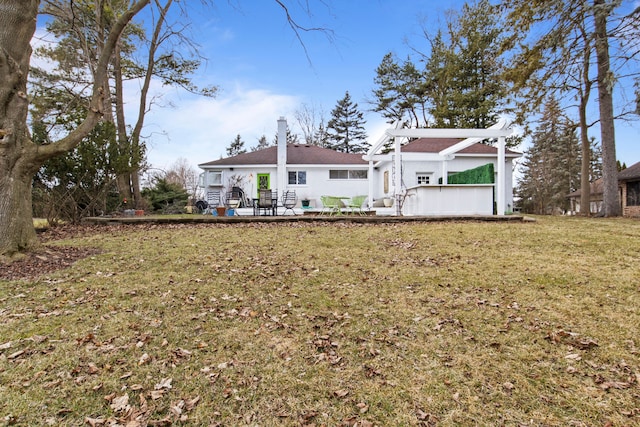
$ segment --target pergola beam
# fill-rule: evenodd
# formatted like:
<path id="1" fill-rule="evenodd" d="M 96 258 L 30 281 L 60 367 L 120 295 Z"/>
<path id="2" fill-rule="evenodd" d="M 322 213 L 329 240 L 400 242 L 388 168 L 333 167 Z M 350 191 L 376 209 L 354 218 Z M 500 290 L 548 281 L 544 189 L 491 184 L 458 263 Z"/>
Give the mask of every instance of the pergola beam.
<path id="1" fill-rule="evenodd" d="M 385 132 L 388 136 L 393 137 L 422 138 L 493 138 L 510 136 L 513 131 L 510 129 L 443 129 L 428 128 L 430 129 L 389 129 Z"/>

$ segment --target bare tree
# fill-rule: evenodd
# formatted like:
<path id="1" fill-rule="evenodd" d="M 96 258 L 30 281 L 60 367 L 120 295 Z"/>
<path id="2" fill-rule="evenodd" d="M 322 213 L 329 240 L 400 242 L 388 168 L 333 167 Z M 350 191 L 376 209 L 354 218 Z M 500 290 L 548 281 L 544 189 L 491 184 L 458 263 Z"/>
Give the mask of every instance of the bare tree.
<path id="1" fill-rule="evenodd" d="M 321 145 L 323 141 L 318 141 L 316 138 L 318 135 L 319 130 L 326 127 L 325 122 L 324 114 L 321 107 L 317 108 L 314 104 L 309 105 L 309 104 L 304 103 L 295 111 L 294 116 L 302 132 L 303 138 L 306 144 L 311 145 Z"/>

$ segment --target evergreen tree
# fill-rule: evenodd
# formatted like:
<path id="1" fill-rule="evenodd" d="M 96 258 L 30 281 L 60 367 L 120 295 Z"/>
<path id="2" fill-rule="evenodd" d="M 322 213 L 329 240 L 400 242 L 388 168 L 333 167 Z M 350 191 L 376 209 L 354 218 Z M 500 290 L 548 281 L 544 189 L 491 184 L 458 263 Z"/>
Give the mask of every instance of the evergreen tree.
<path id="1" fill-rule="evenodd" d="M 523 174 L 518 183 L 517 193 L 521 200 L 522 207 L 525 212 L 540 214 L 551 214 L 568 211 L 569 207 L 567 195 L 580 187 L 581 153 L 580 144 L 577 137 L 575 124 L 564 116 L 557 101 L 552 99 L 546 105 L 539 125 L 532 135 L 532 145 L 525 153 L 522 169 Z"/>
<path id="2" fill-rule="evenodd" d="M 348 90 L 342 99 L 338 101 L 336 106 L 331 113 L 331 118 L 328 123 L 327 132 L 327 136 L 329 143 L 329 148 L 342 152 L 349 153 L 362 153 L 367 151 L 369 147 L 366 139 L 367 137 L 364 127 L 364 122 L 363 113 L 358 110 L 358 105 L 352 101 Z"/>
<path id="3" fill-rule="evenodd" d="M 227 156 L 230 157 L 245 153 L 246 153 L 246 149 L 244 147 L 244 141 L 242 141 L 241 136 L 238 134 L 234 140 L 229 145 L 226 150 Z"/>
<path id="4" fill-rule="evenodd" d="M 324 124 L 324 122 L 321 122 L 318 127 L 318 128 L 314 134 L 313 139 L 313 144 L 325 148 L 329 148 L 329 142 L 328 138 L 327 129 Z"/>
<path id="5" fill-rule="evenodd" d="M 291 130 L 287 123 L 286 136 L 286 143 L 289 144 L 298 144 L 299 142 L 299 136 L 291 131 Z M 277 145 L 278 141 L 278 133 L 276 132 L 273 139 L 273 144 L 271 145 Z"/>
<path id="6" fill-rule="evenodd" d="M 621 210 L 617 175 L 614 120 L 619 115 L 614 109 L 613 90 L 621 82 L 637 78 L 636 72 L 629 72 L 629 63 L 637 58 L 640 27 L 640 13 L 636 10 L 629 14 L 624 11 L 629 2 L 605 0 L 574 1 L 562 0 L 532 2 L 528 0 L 502 0 L 502 5 L 509 19 L 506 28 L 514 29 L 506 46 L 511 48 L 512 65 L 507 77 L 522 94 L 524 98 L 519 109 L 526 114 L 528 106 L 536 107 L 540 100 L 552 94 L 578 100 L 583 147 L 585 153 L 589 148 L 589 140 L 586 131 L 592 119 L 587 120 L 586 107 L 591 86 L 597 89 L 598 121 L 600 131 L 600 141 L 602 153 L 603 193 L 603 216 L 620 216 Z M 589 184 L 586 180 L 582 184 L 583 196 L 588 194 Z M 582 169 L 585 176 L 589 165 L 585 162 Z M 612 57 L 609 53 L 610 46 L 616 50 Z M 583 199 L 580 204 L 586 205 Z"/>
<path id="7" fill-rule="evenodd" d="M 251 151 L 256 151 L 264 149 L 269 147 L 270 145 L 268 142 L 266 135 L 262 135 L 258 140 L 258 141 L 257 145 L 252 148 L 251 147 Z"/>
<path id="8" fill-rule="evenodd" d="M 372 92 L 377 101 L 374 105 L 374 111 L 379 112 L 392 123 L 396 121 L 406 119 L 414 123 L 419 124 L 426 121 L 425 113 L 424 80 L 422 75 L 409 58 L 401 65 L 397 62 L 392 53 L 387 53 L 376 70 L 376 76 L 373 81 L 378 87 Z"/>
<path id="9" fill-rule="evenodd" d="M 503 40 L 501 22 L 495 18 L 499 15 L 488 0 L 480 0 L 472 5 L 465 4 L 459 14 L 450 14 L 446 26 L 446 31 L 440 30 L 432 36 L 425 30 L 425 36 L 429 44 L 430 52 L 421 54 L 420 60 L 425 62 L 425 68 L 421 72 L 409 58 L 400 65 L 390 53 L 386 54 L 376 71 L 374 95 L 374 110 L 380 112 L 391 121 L 408 120 L 419 127 L 484 128 L 494 124 L 506 101 L 506 86 L 502 77 L 502 61 L 499 48 Z"/>

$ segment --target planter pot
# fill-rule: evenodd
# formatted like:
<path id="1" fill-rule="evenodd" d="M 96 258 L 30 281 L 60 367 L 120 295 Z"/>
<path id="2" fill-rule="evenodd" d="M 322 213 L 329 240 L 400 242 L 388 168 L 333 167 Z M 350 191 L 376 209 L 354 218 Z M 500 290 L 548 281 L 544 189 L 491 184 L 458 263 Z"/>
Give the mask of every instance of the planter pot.
<path id="1" fill-rule="evenodd" d="M 391 207 L 393 203 L 393 199 L 389 198 L 384 198 L 383 201 L 384 206 L 387 207 Z"/>
<path id="2" fill-rule="evenodd" d="M 216 207 L 216 212 L 217 216 L 224 216 L 226 211 L 226 208 L 224 207 Z"/>
<path id="3" fill-rule="evenodd" d="M 144 216 L 144 210 L 135 210 L 135 216 Z"/>
<path id="4" fill-rule="evenodd" d="M 308 208 L 310 205 L 310 200 L 302 200 L 301 203 L 302 204 L 302 208 Z"/>

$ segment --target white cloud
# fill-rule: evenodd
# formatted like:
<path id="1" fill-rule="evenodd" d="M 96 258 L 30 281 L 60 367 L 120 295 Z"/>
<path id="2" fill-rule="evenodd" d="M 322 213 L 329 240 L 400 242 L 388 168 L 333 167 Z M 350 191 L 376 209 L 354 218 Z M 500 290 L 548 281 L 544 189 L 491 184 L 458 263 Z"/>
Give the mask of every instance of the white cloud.
<path id="1" fill-rule="evenodd" d="M 148 160 L 154 167 L 165 168 L 169 166 L 179 157 L 185 157 L 193 166 L 225 156 L 226 148 L 239 133 L 247 149 L 256 145 L 258 138 L 265 134 L 269 141 L 275 136 L 277 125 L 277 119 L 281 116 L 288 117 L 291 127 L 293 118 L 293 112 L 300 102 L 296 96 L 275 93 L 261 89 L 246 89 L 238 86 L 230 93 L 224 92 L 217 98 L 213 99 L 175 93 L 164 97 L 165 101 L 170 100 L 174 107 L 170 108 L 155 107 L 146 118 L 145 134 L 152 135 L 148 142 Z"/>

